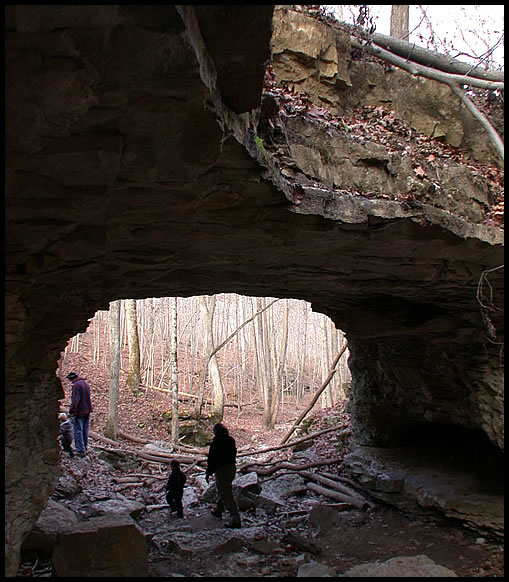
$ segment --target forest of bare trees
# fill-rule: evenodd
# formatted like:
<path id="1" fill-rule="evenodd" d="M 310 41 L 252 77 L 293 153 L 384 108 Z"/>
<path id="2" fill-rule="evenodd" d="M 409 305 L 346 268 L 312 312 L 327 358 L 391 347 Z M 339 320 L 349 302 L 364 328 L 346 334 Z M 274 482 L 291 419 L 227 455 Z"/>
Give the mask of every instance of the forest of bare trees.
<path id="1" fill-rule="evenodd" d="M 238 296 L 233 294 L 184 298 L 174 297 L 118 300 L 111 303 L 109 312 L 100 310 L 91 320 L 86 334 L 78 334 L 70 340 L 64 354 L 81 352 L 85 338 L 93 363 L 110 372 L 110 406 L 107 432 L 111 439 L 116 437 L 116 402 L 118 398 L 119 368 L 128 375 L 124 386 L 135 394 L 149 390 L 165 391 L 172 409 L 171 441 L 178 441 L 178 398 L 184 396 L 194 399 L 195 417 L 200 417 L 205 399 L 211 401 L 213 419 L 222 420 L 225 405 L 259 402 L 263 405 L 262 427 L 272 429 L 281 406 L 289 399 L 298 405 L 305 395 L 316 390 L 330 373 L 334 360 L 346 343 L 344 336 L 326 316 L 313 312 L 309 303 L 297 300 Z M 346 396 L 350 380 L 346 355 L 339 360 L 336 371 L 321 394 L 322 406 L 331 406 Z"/>

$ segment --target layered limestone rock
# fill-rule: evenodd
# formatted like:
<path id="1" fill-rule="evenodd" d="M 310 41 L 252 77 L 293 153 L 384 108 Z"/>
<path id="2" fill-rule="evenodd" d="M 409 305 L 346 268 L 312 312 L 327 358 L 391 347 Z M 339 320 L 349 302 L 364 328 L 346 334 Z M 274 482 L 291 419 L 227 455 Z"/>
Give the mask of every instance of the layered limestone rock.
<path id="1" fill-rule="evenodd" d="M 357 171 L 348 172 L 348 163 L 378 159 L 364 179 L 377 182 L 386 161 L 383 150 L 372 145 L 344 150 L 344 164 L 327 162 L 327 146 L 339 147 L 340 135 L 330 144 L 317 126 L 303 127 L 295 118 L 289 145 L 296 167 L 259 148 L 256 141 L 265 62 L 270 58 L 272 6 L 228 6 L 227 13 L 215 6 L 60 6 L 8 5 L 6 11 L 6 574 L 15 575 L 20 544 L 45 506 L 58 478 L 58 399 L 64 395 L 54 369 L 69 337 L 86 328 L 88 319 L 114 299 L 227 292 L 306 299 L 347 333 L 351 353 L 353 418 L 357 435 L 364 444 L 392 444 L 417 422 L 442 422 L 484 431 L 497 446 L 503 447 L 503 398 L 499 346 L 486 338 L 493 325 L 499 341 L 503 328 L 499 310 L 483 312 L 476 294 L 481 273 L 503 264 L 503 233 L 478 221 L 483 191 L 474 184 L 465 196 L 475 202 L 458 216 L 429 204 L 411 208 L 393 200 L 367 199 L 352 192 Z M 355 88 L 353 66 L 343 62 L 331 77 L 334 50 L 320 47 L 319 60 L 339 104 Z M 503 306 L 501 270 L 489 274 L 494 308 Z M 294 204 L 293 185 L 307 171 L 302 200 Z M 405 173 L 405 168 L 385 181 L 395 192 Z M 346 51 L 337 40 L 336 55 Z"/>
<path id="2" fill-rule="evenodd" d="M 412 76 L 403 70 L 376 62 L 352 59 L 352 43 L 349 35 L 331 26 L 327 26 L 312 16 L 287 6 L 277 6 L 274 16 L 274 31 L 272 39 L 273 65 L 278 80 L 290 84 L 296 91 L 310 95 L 315 103 L 322 105 L 338 115 L 346 113 L 359 104 L 364 105 L 381 106 L 393 112 L 421 133 L 461 148 L 476 159 L 487 162 L 500 163 L 486 133 L 478 124 L 469 111 L 464 108 L 448 86 L 433 80 Z"/>

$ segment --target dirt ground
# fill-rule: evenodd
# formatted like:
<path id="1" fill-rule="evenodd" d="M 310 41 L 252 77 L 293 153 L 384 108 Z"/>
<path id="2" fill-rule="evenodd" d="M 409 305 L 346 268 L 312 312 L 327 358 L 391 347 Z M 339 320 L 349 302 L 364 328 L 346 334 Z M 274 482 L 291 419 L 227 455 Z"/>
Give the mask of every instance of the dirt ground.
<path id="1" fill-rule="evenodd" d="M 109 446 L 91 439 L 87 458 L 71 458 L 62 454 L 62 475 L 73 474 L 83 489 L 78 495 L 66 498 L 55 494 L 54 498 L 73 510 L 85 520 L 90 514 L 90 506 L 94 501 L 119 495 L 141 502 L 146 508 L 135 519 L 149 542 L 150 576 L 207 577 L 295 577 L 301 564 L 316 561 L 330 567 L 335 576 L 354 566 L 375 561 L 383 562 L 393 557 L 426 555 L 437 564 L 453 570 L 460 577 L 504 577 L 503 544 L 477 535 L 449 521 L 431 522 L 404 515 L 399 511 L 373 500 L 373 510 L 342 509 L 328 499 L 310 491 L 287 499 L 285 505 L 271 514 L 258 508 L 242 511 L 242 528 L 236 531 L 225 528 L 226 519 L 220 520 L 209 515 L 213 505 L 199 501 L 198 475 L 204 470 L 197 467 L 189 474 L 188 485 L 192 486 L 198 498 L 185 506 L 183 520 L 172 516 L 167 507 L 146 509 L 152 505 L 163 505 L 166 468 L 148 462 L 135 469 L 137 473 L 154 473 L 161 478 L 142 487 L 130 488 L 118 484 L 118 479 L 133 471 L 113 470 L 100 460 L 100 452 Z M 260 412 L 255 405 L 244 407 L 239 415 L 237 408 L 228 408 L 224 420 L 236 442 L 240 452 L 279 444 L 305 403 L 297 408 L 287 401 L 275 431 L 266 432 L 260 428 Z M 154 393 L 136 399 L 125 390 L 121 395 L 118 423 L 127 434 L 141 437 L 150 435 L 150 441 L 168 440 L 167 424 L 161 420 L 166 402 L 165 395 Z M 62 377 L 74 368 L 93 378 L 95 388 L 92 430 L 101 433 L 106 419 L 108 378 L 105 373 L 74 355 L 61 372 Z M 334 431 L 314 440 L 306 455 L 314 460 L 336 459 L 343 453 Z M 24 556 L 17 577 L 53 576 L 50 558 L 46 556 Z M 348 423 L 349 417 L 342 402 L 334 408 L 313 412 L 312 432 L 332 423 Z M 290 448 L 260 456 L 263 460 L 290 459 L 292 454 Z M 119 446 L 129 452 L 142 446 L 120 438 Z M 341 462 L 322 467 L 326 471 L 341 475 Z M 70 386 L 64 381 L 65 398 L 62 402 L 62 411 L 68 406 Z M 211 433 L 212 423 L 205 422 L 203 427 Z"/>

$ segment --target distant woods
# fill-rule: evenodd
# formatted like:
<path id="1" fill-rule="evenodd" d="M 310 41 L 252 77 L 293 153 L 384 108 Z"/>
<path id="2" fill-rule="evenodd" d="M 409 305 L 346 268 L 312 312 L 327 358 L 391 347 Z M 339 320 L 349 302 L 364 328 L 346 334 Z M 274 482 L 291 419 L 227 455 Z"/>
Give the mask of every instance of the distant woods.
<path id="1" fill-rule="evenodd" d="M 329 372 L 335 357 L 346 341 L 342 332 L 337 330 L 329 318 L 312 311 L 309 304 L 300 300 L 245 297 L 233 294 L 185 298 L 152 298 L 141 300 L 126 299 L 110 303 L 110 312 L 98 311 L 84 334 L 79 334 L 70 340 L 64 354 L 75 351 L 110 372 L 110 400 L 115 397 L 115 382 L 119 382 L 118 368 L 124 372 L 125 386 L 120 382 L 119 391 L 130 390 L 136 395 L 151 389 L 167 392 L 169 408 L 172 412 L 171 441 L 178 441 L 178 399 L 185 397 L 193 401 L 195 417 L 200 418 L 207 403 L 207 414 L 222 421 L 225 406 L 237 406 L 257 404 L 263 408 L 262 427 L 268 429 L 273 428 L 281 406 L 290 401 L 298 405 L 307 393 L 315 391 Z M 345 390 L 350 380 L 347 358 L 342 357 L 337 372 L 321 396 L 322 405 L 329 406 L 346 396 Z"/>

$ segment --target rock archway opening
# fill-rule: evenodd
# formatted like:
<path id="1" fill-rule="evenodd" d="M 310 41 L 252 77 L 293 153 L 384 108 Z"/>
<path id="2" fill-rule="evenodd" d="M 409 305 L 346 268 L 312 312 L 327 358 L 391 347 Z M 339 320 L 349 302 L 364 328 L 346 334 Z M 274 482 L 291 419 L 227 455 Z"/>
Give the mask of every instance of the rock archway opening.
<path id="1" fill-rule="evenodd" d="M 120 395 L 128 393 L 145 397 L 149 394 L 157 394 L 161 406 L 159 422 L 169 430 L 171 414 L 171 393 L 175 384 L 184 421 L 182 437 L 190 443 L 193 435 L 186 435 L 185 420 L 190 414 L 199 419 L 198 406 L 204 417 L 235 418 L 240 427 L 248 412 L 251 425 L 258 414 L 258 427 L 284 429 L 307 404 L 333 368 L 335 371 L 315 408 L 330 406 L 347 398 L 351 382 L 347 351 L 334 367 L 334 359 L 347 341 L 328 316 L 313 311 L 309 303 L 301 300 L 280 298 L 248 297 L 230 293 L 205 296 L 149 298 L 131 301 L 119 300 L 118 330 Z M 112 338 L 114 333 L 110 309 L 99 311 L 90 319 L 88 327 L 71 338 L 62 354 L 56 373 L 64 384 L 67 399 L 69 388 L 65 383 L 65 376 L 74 367 L 84 367 L 101 403 L 101 412 L 94 414 L 97 429 L 103 430 L 106 423 L 104 404 L 107 400 L 112 368 Z M 150 429 L 146 422 L 140 421 L 140 428 Z M 272 418 L 269 422 L 267 414 L 273 407 Z"/>

